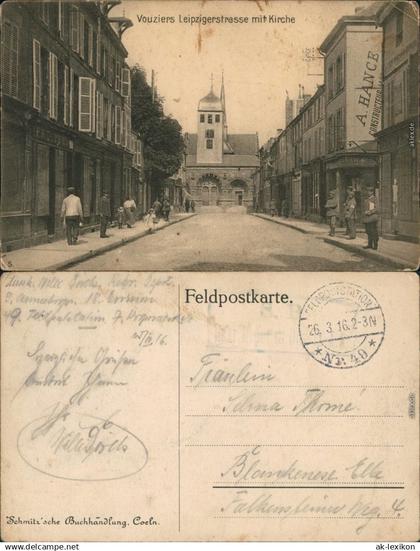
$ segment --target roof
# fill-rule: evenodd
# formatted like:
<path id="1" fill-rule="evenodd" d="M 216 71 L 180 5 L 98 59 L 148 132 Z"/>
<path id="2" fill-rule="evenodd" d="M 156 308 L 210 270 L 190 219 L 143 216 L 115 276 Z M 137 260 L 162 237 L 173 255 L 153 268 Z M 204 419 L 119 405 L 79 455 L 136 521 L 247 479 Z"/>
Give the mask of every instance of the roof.
<path id="1" fill-rule="evenodd" d="M 374 15 L 370 14 L 370 10 L 365 9 L 354 15 L 344 16 L 339 19 L 336 24 L 324 40 L 321 45 L 319 49 L 321 53 L 327 53 L 337 36 L 345 29 L 347 25 L 376 25 L 376 20 Z"/>
<path id="2" fill-rule="evenodd" d="M 203 111 L 223 111 L 222 103 L 220 98 L 214 94 L 213 90 L 199 101 L 198 110 Z"/>
<path id="3" fill-rule="evenodd" d="M 231 146 L 233 150 L 233 154 L 228 154 L 224 157 L 252 156 L 256 156 L 258 152 L 258 138 L 257 134 L 228 134 L 227 141 Z M 188 134 L 188 138 L 186 139 L 187 149 L 187 155 L 191 155 L 195 156 L 197 145 L 197 134 Z"/>
<path id="4" fill-rule="evenodd" d="M 257 155 L 245 155 L 225 154 L 223 157 L 223 163 L 197 163 L 196 156 L 195 154 L 187 154 L 186 159 L 186 166 L 196 166 L 194 165 L 203 166 L 228 167 L 258 167 L 260 163 Z"/>

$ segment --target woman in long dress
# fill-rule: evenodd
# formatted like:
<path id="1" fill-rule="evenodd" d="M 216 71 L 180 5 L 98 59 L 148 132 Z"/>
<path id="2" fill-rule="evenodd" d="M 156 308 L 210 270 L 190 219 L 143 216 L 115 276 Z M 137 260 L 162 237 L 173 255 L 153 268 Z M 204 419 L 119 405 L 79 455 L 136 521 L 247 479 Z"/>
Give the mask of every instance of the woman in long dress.
<path id="1" fill-rule="evenodd" d="M 135 215 L 136 205 L 135 201 L 128 196 L 124 202 L 123 204 L 125 215 L 127 226 L 128 227 L 130 228 L 134 226 L 135 222 Z"/>

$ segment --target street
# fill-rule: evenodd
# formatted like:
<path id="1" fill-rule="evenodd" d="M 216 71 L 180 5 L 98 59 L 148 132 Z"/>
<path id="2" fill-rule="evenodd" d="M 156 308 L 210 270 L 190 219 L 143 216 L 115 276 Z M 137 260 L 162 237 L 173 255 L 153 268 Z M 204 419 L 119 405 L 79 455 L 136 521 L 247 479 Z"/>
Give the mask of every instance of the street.
<path id="1" fill-rule="evenodd" d="M 207 213 L 198 215 L 192 218 L 126 245 L 73 266 L 68 269 L 102 271 L 119 270 L 160 271 L 390 271 L 383 264 L 343 250 L 332 245 L 324 243 L 322 239 L 249 215 L 239 214 L 221 214 Z M 118 230 L 110 229 L 111 234 Z"/>

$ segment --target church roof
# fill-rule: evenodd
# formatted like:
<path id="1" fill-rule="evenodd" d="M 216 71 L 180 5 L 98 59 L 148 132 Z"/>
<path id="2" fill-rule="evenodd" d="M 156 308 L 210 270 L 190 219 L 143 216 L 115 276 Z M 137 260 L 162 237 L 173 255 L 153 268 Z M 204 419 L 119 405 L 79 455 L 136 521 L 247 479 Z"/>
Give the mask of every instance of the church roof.
<path id="1" fill-rule="evenodd" d="M 227 139 L 233 150 L 233 154 L 223 154 L 223 163 L 214 166 L 223 166 L 230 167 L 239 166 L 243 167 L 247 166 L 253 167 L 259 165 L 258 150 L 258 139 L 257 134 L 228 134 Z M 186 162 L 187 166 L 196 165 L 197 134 L 188 134 L 188 139 L 186 140 L 187 156 Z"/>
<path id="2" fill-rule="evenodd" d="M 233 150 L 233 155 L 258 155 L 258 138 L 257 134 L 228 134 L 227 139 Z M 186 141 L 187 150 L 187 154 L 195 155 L 197 146 L 197 134 L 188 134 L 188 137 Z"/>
<path id="3" fill-rule="evenodd" d="M 212 89 L 205 97 L 201 99 L 198 106 L 198 110 L 203 111 L 223 111 L 222 103 L 220 98 L 214 94 Z"/>

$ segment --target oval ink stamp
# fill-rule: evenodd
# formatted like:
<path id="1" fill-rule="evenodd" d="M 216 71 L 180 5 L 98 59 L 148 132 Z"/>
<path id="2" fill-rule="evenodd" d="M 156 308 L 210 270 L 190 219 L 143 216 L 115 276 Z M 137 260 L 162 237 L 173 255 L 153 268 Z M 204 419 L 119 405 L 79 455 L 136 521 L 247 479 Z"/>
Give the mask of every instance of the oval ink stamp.
<path id="1" fill-rule="evenodd" d="M 302 343 L 307 352 L 317 361 L 328 367 L 343 369 L 356 367 L 368 362 L 381 346 L 385 331 L 385 321 L 382 309 L 373 295 L 358 285 L 350 283 L 339 282 L 326 285 L 314 292 L 308 299 L 301 310 L 299 320 L 299 332 Z"/>

